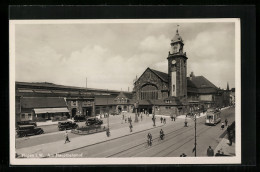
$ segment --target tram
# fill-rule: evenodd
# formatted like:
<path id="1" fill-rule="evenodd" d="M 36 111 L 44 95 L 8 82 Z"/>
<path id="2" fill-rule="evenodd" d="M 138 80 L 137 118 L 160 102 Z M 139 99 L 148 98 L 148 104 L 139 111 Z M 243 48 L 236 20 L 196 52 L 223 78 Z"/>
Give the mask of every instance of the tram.
<path id="1" fill-rule="evenodd" d="M 221 123 L 221 112 L 219 110 L 209 109 L 207 111 L 205 124 L 208 125 L 215 125 L 219 123 L 220 121 Z"/>

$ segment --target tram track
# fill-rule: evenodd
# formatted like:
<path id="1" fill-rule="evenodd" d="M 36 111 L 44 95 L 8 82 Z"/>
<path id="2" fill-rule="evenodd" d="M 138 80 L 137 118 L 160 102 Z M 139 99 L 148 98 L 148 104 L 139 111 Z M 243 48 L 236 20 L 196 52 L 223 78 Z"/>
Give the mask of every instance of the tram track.
<path id="1" fill-rule="evenodd" d="M 132 146 L 128 148 L 115 153 L 105 157 L 113 157 L 117 155 L 124 154 L 124 152 L 131 151 L 129 150 L 134 151 L 132 150 L 137 151 L 139 150 L 142 152 L 139 153 L 146 151 L 148 149 L 146 149 L 142 151 L 140 150 L 143 149 L 144 147 L 147 143 L 146 141 L 144 142 L 143 142 L 139 144 Z M 178 136 L 187 132 L 188 131 L 193 130 L 192 124 L 190 127 L 184 130 L 183 129 L 185 128 L 183 127 L 182 127 L 176 130 L 169 132 L 164 136 L 172 136 L 172 134 L 177 132 L 180 131 L 184 131 L 183 132 L 176 134 L 178 135 L 173 135 L 173 137 L 164 137 L 168 140 L 172 139 Z M 159 139 L 159 137 L 154 137 L 156 138 L 152 139 L 153 142 Z M 157 145 L 150 147 L 153 148 L 158 145 L 160 144 L 155 144 Z M 204 123 L 204 121 L 203 121 L 201 122 L 197 123 L 200 124 Z M 168 142 L 165 140 L 163 140 L 163 142 Z M 128 155 L 129 157 L 129 154 Z"/>
<path id="2" fill-rule="evenodd" d="M 158 143 L 151 148 L 156 149 L 156 147 L 162 146 L 162 144 L 167 144 L 168 141 L 168 143 L 172 141 L 173 141 L 173 139 L 182 134 L 187 132 L 188 131 L 190 131 L 194 129 L 192 128 L 188 130 L 187 130 L 184 132 L 178 134 L 173 136 L 174 137 L 167 137 L 167 140 L 163 141 L 162 143 L 158 142 L 156 142 Z M 186 138 L 177 140 L 177 142 L 177 143 L 173 144 L 159 151 L 160 153 L 168 150 L 172 147 L 174 147 L 183 141 L 190 137 L 192 137 L 192 139 L 190 140 L 192 140 L 194 136 L 192 135 L 194 134 L 189 134 L 189 136 L 185 136 L 185 137 Z M 158 157 L 158 153 L 154 153 L 156 154 L 152 154 L 148 157 Z M 139 154 L 144 154 L 142 153 L 147 151 L 149 150 L 145 150 L 141 152 L 140 152 L 134 156 L 137 156 Z M 177 148 L 179 149 L 181 147 L 185 144 L 187 143 L 185 142 L 186 143 L 182 144 Z M 204 128 L 201 130 L 197 129 L 200 131 L 204 131 L 203 132 L 207 130 L 203 130 L 206 128 Z M 173 151 L 171 152 L 174 152 L 176 150 L 178 150 L 176 149 Z M 174 140 L 175 142 L 176 142 L 176 140 Z M 164 156 L 159 156 L 162 157 Z"/>

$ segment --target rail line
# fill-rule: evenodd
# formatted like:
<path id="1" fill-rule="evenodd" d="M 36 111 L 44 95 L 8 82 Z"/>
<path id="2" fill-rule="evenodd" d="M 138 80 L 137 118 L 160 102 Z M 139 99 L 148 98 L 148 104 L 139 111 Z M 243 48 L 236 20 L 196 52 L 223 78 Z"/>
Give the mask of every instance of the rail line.
<path id="1" fill-rule="evenodd" d="M 137 148 L 136 150 L 142 149 L 144 145 L 148 144 L 147 143 L 146 140 L 145 142 L 138 144 L 123 150 L 108 156 L 105 157 L 112 157 L 125 152 L 131 150 L 135 148 Z M 174 137 L 167 137 L 167 140 L 164 140 L 163 144 L 164 143 L 169 140 L 174 138 L 188 131 L 193 130 L 193 129 L 194 128 L 190 127 L 187 129 L 183 130 L 183 126 L 182 128 L 180 128 L 176 130 L 170 132 L 164 135 L 167 136 L 165 135 L 170 135 L 181 130 L 184 132 L 178 133 L 179 134 L 172 136 Z M 152 141 L 160 139 L 158 138 L 160 137 L 155 137 L 157 138 L 152 139 Z M 198 122 L 198 124 L 206 123 L 203 120 L 202 122 Z M 158 144 L 157 144 L 152 147 L 154 147 L 160 145 Z M 143 152 L 147 150 L 146 148 L 144 151 L 141 152 Z M 192 124 L 191 126 L 193 126 Z"/>

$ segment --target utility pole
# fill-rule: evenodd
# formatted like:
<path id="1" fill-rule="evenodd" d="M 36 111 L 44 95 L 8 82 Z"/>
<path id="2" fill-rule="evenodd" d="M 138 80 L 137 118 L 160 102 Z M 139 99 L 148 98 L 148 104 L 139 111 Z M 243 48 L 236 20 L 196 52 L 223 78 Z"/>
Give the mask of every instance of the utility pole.
<path id="1" fill-rule="evenodd" d="M 107 113 L 108 117 L 107 115 L 108 128 L 109 130 L 109 114 L 108 101 L 108 88 L 107 91 Z"/>
<path id="2" fill-rule="evenodd" d="M 196 139 L 196 114 L 194 115 L 195 119 L 195 158 L 196 156 L 196 144 L 197 146 Z"/>

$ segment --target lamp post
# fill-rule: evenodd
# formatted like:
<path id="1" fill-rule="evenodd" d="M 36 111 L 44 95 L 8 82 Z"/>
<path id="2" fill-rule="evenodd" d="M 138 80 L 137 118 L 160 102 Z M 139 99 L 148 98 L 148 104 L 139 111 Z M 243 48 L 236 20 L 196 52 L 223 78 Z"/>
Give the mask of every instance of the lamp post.
<path id="1" fill-rule="evenodd" d="M 156 117 L 155 119 L 155 105 L 154 107 L 154 111 L 152 119 L 153 121 L 153 126 L 157 126 L 155 124 Z"/>
<path id="2" fill-rule="evenodd" d="M 135 102 L 134 104 L 135 108 L 135 122 L 138 122 L 137 111 L 138 105 L 139 107 L 139 102 Z"/>
<path id="3" fill-rule="evenodd" d="M 194 146 L 195 156 L 196 158 L 196 144 L 197 146 L 196 139 L 196 114 L 193 116 L 195 117 L 194 122 L 195 120 L 195 144 L 194 142 L 195 146 L 194 144 L 195 148 Z"/>
<path id="4" fill-rule="evenodd" d="M 108 96 L 107 98 L 107 107 L 106 105 L 107 113 L 107 120 L 108 132 L 109 130 L 109 113 L 108 100 Z M 108 88 L 107 90 L 107 97 L 108 95 Z"/>

